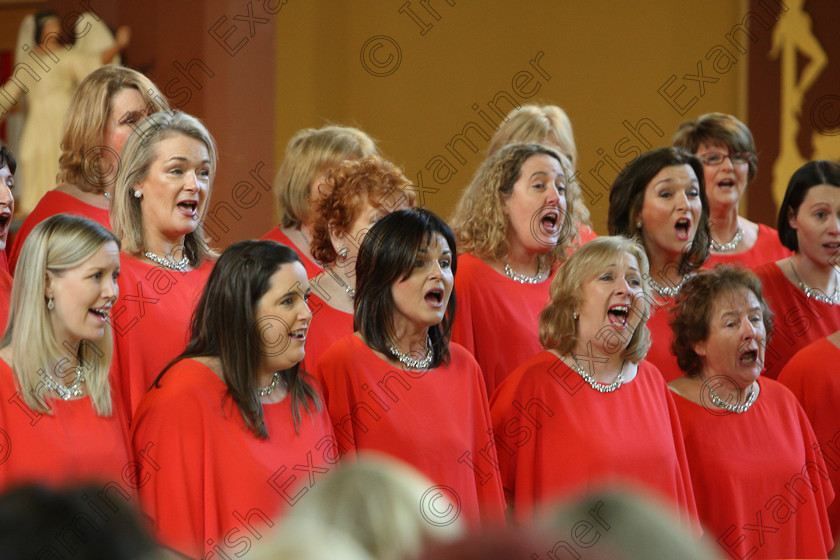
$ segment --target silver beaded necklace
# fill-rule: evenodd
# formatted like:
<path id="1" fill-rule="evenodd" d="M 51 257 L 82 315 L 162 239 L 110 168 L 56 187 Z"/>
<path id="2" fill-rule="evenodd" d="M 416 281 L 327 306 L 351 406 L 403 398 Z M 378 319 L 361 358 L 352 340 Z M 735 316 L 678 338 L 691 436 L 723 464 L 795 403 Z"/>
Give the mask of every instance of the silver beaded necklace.
<path id="1" fill-rule="evenodd" d="M 271 383 L 268 386 L 258 389 L 258 397 L 266 397 L 270 395 L 276 388 L 281 381 L 281 377 L 280 372 L 274 372 Z"/>
<path id="2" fill-rule="evenodd" d="M 424 370 L 429 368 L 433 360 L 434 354 L 430 338 L 427 336 L 427 351 L 426 355 L 423 359 L 419 360 L 401 352 L 395 345 L 391 344 L 389 348 L 390 351 L 395 358 L 409 369 Z"/>
<path id="3" fill-rule="evenodd" d="M 715 392 L 710 386 L 709 389 L 709 394 L 711 402 L 717 407 L 727 411 L 737 413 L 739 414 L 747 411 L 757 399 L 758 393 L 757 389 L 752 391 L 743 404 L 735 405 L 729 403 L 725 401 L 718 395 Z"/>
<path id="4" fill-rule="evenodd" d="M 734 251 L 743 238 L 743 229 L 739 226 L 733 238 L 730 242 L 723 244 L 719 243 L 712 238 L 710 240 L 711 249 L 715 252 L 720 253 L 724 253 Z"/>
<path id="5" fill-rule="evenodd" d="M 515 272 L 509 264 L 505 263 L 504 272 L 510 278 L 520 283 L 536 284 L 540 282 L 543 272 L 540 259 L 538 261 L 538 269 L 535 276 L 528 276 Z"/>
<path id="6" fill-rule="evenodd" d="M 832 296 L 828 296 L 818 289 L 812 288 L 803 282 L 799 276 L 793 264 L 793 260 L 791 257 L 790 262 L 791 269 L 798 283 L 798 286 L 804 293 L 808 297 L 830 305 L 836 305 L 840 300 L 840 290 L 837 286 Z M 837 269 L 832 267 L 833 271 L 836 273 Z"/>
<path id="7" fill-rule="evenodd" d="M 573 362 L 572 369 L 582 377 L 592 388 L 601 393 L 613 392 L 621 386 L 623 382 L 623 371 L 626 361 L 622 362 L 621 368 L 614 382 L 609 385 L 597 382 L 578 362 L 576 358 L 572 357 Z"/>
<path id="8" fill-rule="evenodd" d="M 685 283 L 688 279 L 690 275 L 686 274 L 682 278 L 679 284 L 675 287 L 667 286 L 663 286 L 657 283 L 650 275 L 647 280 L 651 288 L 661 297 L 667 297 L 669 298 L 674 297 L 678 294 Z"/>
<path id="9" fill-rule="evenodd" d="M 59 395 L 60 398 L 65 401 L 80 397 L 84 394 L 82 386 L 85 382 L 85 377 L 83 373 L 83 367 L 79 364 L 75 369 L 76 376 L 73 381 L 69 386 L 58 383 L 48 372 L 44 377 L 45 383 L 49 388 Z"/>
<path id="10" fill-rule="evenodd" d="M 185 272 L 190 263 L 188 257 L 185 255 L 180 261 L 174 261 L 167 258 L 161 257 L 150 251 L 146 250 L 144 253 L 145 256 L 154 262 L 164 267 L 181 272 Z"/>

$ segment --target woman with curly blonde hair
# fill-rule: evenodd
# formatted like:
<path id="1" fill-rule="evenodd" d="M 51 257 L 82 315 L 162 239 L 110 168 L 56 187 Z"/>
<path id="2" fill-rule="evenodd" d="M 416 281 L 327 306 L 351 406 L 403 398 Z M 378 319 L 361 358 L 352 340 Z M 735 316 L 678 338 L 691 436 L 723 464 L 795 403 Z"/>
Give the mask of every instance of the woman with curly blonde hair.
<path id="1" fill-rule="evenodd" d="M 566 218 L 574 213 L 578 189 L 569 181 L 570 167 L 568 160 L 552 148 L 537 144 L 514 143 L 504 147 L 481 165 L 459 201 L 452 223 L 457 236 L 462 265 L 455 285 L 459 306 L 458 317 L 453 326 L 452 339 L 471 351 L 481 366 L 489 394 L 517 366 L 540 350 L 538 335 L 538 316 L 549 297 L 549 280 L 557 266 L 565 259 L 572 244 L 572 221 Z"/>
<path id="2" fill-rule="evenodd" d="M 410 183 L 402 172 L 391 163 L 375 156 L 359 160 L 347 160 L 331 170 L 323 181 L 321 197 L 314 205 L 311 212 L 312 254 L 326 269 L 311 280 L 312 288 L 310 308 L 319 315 L 308 335 L 305 363 L 311 368 L 320 356 L 334 341 L 353 332 L 353 318 L 355 287 L 355 263 L 361 243 L 370 228 L 381 218 L 395 210 L 415 206 L 415 193 L 404 188 Z"/>

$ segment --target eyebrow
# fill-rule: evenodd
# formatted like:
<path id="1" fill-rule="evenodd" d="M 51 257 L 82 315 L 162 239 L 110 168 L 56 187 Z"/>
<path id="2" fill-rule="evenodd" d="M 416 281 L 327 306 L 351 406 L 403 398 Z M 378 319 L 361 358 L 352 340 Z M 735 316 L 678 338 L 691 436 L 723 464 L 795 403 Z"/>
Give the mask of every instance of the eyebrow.
<path id="1" fill-rule="evenodd" d="M 181 161 L 190 161 L 188 160 L 190 159 L 185 156 L 177 155 L 173 155 L 166 160 L 167 163 L 174 160 Z M 203 159 L 201 163 L 205 164 L 209 164 L 211 160 L 207 159 Z"/>

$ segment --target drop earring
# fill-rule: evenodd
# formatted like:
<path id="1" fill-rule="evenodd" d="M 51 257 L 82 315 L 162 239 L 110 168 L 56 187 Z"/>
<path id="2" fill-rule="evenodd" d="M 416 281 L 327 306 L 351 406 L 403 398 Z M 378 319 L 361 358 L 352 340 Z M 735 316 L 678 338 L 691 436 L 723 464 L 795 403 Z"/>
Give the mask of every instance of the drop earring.
<path id="1" fill-rule="evenodd" d="M 53 310 L 55 306 L 54 303 L 54 299 L 51 295 L 48 300 L 47 305 L 48 310 Z"/>

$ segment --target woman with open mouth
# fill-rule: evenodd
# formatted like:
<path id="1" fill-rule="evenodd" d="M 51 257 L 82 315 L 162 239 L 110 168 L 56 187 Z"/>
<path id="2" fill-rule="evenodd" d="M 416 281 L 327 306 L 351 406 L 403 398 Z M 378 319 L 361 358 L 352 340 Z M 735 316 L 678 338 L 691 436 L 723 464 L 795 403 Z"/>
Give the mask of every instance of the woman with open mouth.
<path id="1" fill-rule="evenodd" d="M 377 155 L 378 151 L 374 141 L 365 133 L 357 128 L 333 125 L 328 125 L 318 129 L 309 128 L 298 131 L 288 142 L 283 160 L 274 182 L 279 218 L 279 224 L 261 238 L 270 239 L 294 248 L 302 259 L 310 279 L 323 272 L 323 268 L 311 251 L 311 245 L 313 240 L 311 210 L 313 205 L 324 195 L 323 182 L 329 170 L 346 160 L 355 160 Z"/>
<path id="2" fill-rule="evenodd" d="M 109 207 L 114 183 L 120 167 L 120 155 L 125 142 L 140 120 L 149 114 L 166 108 L 166 100 L 152 81 L 137 71 L 122 66 L 105 66 L 92 72 L 80 83 L 73 96 L 65 118 L 58 169 L 58 185 L 43 195 L 26 218 L 16 236 L 10 256 L 10 270 L 13 275 L 22 245 L 32 228 L 51 215 L 66 213 L 88 217 L 110 229 Z M 55 177 L 51 177 L 50 186 L 54 185 Z M 38 188 L 42 185 L 31 185 Z"/>
<path id="3" fill-rule="evenodd" d="M 16 159 L 5 143 L 0 140 L 0 332 L 5 331 L 10 303 L 12 284 L 12 277 L 8 270 L 8 263 L 6 257 L 6 244 L 14 212 L 14 174 L 16 170 Z"/>
<path id="4" fill-rule="evenodd" d="M 459 301 L 458 318 L 453 326 L 452 339 L 471 351 L 481 367 L 489 396 L 514 368 L 540 350 L 538 335 L 538 316 L 547 301 L 551 276 L 573 247 L 572 221 L 565 218 L 573 214 L 577 187 L 570 180 L 569 160 L 552 148 L 536 144 L 515 143 L 506 146 L 483 162 L 459 201 L 452 221 L 459 243 L 461 270 L 456 285 Z"/>
<path id="5" fill-rule="evenodd" d="M 515 520 L 526 523 L 545 508 L 560 500 L 615 484 L 629 486 L 670 505 L 685 527 L 700 534 L 693 493 L 673 400 L 657 368 L 643 360 L 651 339 L 645 324 L 649 312 L 648 261 L 643 249 L 633 241 L 616 235 L 594 239 L 576 251 L 558 271 L 551 283 L 551 300 L 540 315 L 540 341 L 545 349 L 520 365 L 495 391 L 490 406 L 506 500 Z"/>
<path id="6" fill-rule="evenodd" d="M 360 160 L 347 160 L 330 170 L 322 184 L 322 197 L 314 203 L 311 215 L 312 255 L 324 266 L 325 271 L 311 279 L 312 291 L 310 306 L 318 317 L 308 336 L 306 365 L 311 369 L 321 355 L 336 340 L 353 332 L 353 300 L 355 293 L 355 265 L 360 245 L 369 229 L 381 218 L 396 209 L 414 206 L 415 194 L 405 188 L 410 182 L 397 167 L 376 155 Z"/>
<path id="7" fill-rule="evenodd" d="M 479 366 L 469 352 L 449 340 L 455 305 L 453 282 L 458 263 L 454 234 L 445 222 L 430 211 L 421 208 L 396 210 L 380 219 L 363 239 L 356 263 L 356 295 L 354 301 L 354 333 L 338 340 L 321 357 L 313 374 L 321 381 L 338 444 L 349 459 L 358 451 L 373 450 L 389 454 L 416 468 L 446 492 L 446 499 L 460 503 L 460 515 L 469 527 L 503 523 L 503 498 L 496 461 L 485 389 Z"/>
<path id="8" fill-rule="evenodd" d="M 762 283 L 767 304 L 777 317 L 776 332 L 767 349 L 768 357 L 764 376 L 776 380 L 780 371 L 795 353 L 809 344 L 840 329 L 840 270 L 837 265 L 840 254 L 840 163 L 824 160 L 807 162 L 791 176 L 778 216 L 778 233 L 783 245 L 795 253 L 790 257 L 760 266 L 755 271 Z"/>
<path id="9" fill-rule="evenodd" d="M 300 369 L 312 314 L 308 308 L 309 286 L 302 262 L 293 250 L 270 240 L 237 242 L 224 252 L 213 269 L 196 309 L 189 345 L 159 375 L 137 409 L 132 432 L 133 447 L 140 457 L 148 447 L 158 467 L 140 488 L 140 501 L 161 543 L 191 558 L 232 557 L 248 543 L 249 526 L 264 531 L 273 526 L 289 507 L 307 498 L 308 489 L 338 464 L 339 456 L 329 418 L 312 379 Z"/>
<path id="10" fill-rule="evenodd" d="M 677 299 L 671 324 L 674 331 L 673 348 L 683 375 L 669 384 L 676 401 L 699 512 L 710 543 L 716 543 L 727 555 L 738 558 L 826 558 L 833 542 L 826 509 L 834 494 L 811 424 L 795 397 L 777 382 L 760 375 L 764 366 L 766 342 L 772 330 L 771 314 L 762 298 L 761 282 L 750 270 L 722 266 L 689 279 Z M 750 530 L 763 516 L 767 531 Z"/>
<path id="11" fill-rule="evenodd" d="M 0 418 L 4 451 L 0 468 L 0 491 L 28 481 L 52 487 L 88 483 L 107 483 L 116 487 L 128 497 L 137 486 L 131 477 L 124 478 L 125 467 L 132 462 L 127 429 L 117 405 L 118 397 L 112 394 L 109 373 L 113 349 L 109 314 L 118 289 L 117 277 L 120 272 L 119 241 L 113 233 L 87 218 L 57 214 L 40 223 L 31 233 L 21 251 L 18 272 L 13 289 L 7 328 L 0 342 Z"/>
<path id="12" fill-rule="evenodd" d="M 180 112 L 158 112 L 141 121 L 127 142 L 123 152 L 121 169 L 115 187 L 111 217 L 114 231 L 122 240 L 122 274 L 120 278 L 121 296 L 114 307 L 113 322 L 118 360 L 114 375 L 129 417 L 163 367 L 183 350 L 188 340 L 190 317 L 212 268 L 215 254 L 207 245 L 202 226 L 217 165 L 217 153 L 214 139 L 198 119 Z"/>
<path id="13" fill-rule="evenodd" d="M 657 366 L 669 382 L 679 371 L 675 358 L 670 350 L 672 332 L 668 325 L 668 316 L 675 297 L 685 283 L 703 264 L 709 256 L 709 211 L 705 191 L 702 163 L 693 155 L 671 146 L 652 150 L 636 158 L 623 169 L 614 182 L 610 194 L 608 225 L 610 234 L 636 238 L 644 248 L 650 263 L 650 274 L 643 279 L 652 290 L 651 315 L 647 325 L 651 332 L 652 344 L 645 360 Z"/>
<path id="14" fill-rule="evenodd" d="M 763 224 L 757 224 L 738 214 L 739 204 L 744 195 L 748 182 L 755 177 L 757 170 L 756 146 L 750 130 L 734 116 L 721 113 L 710 113 L 700 116 L 697 120 L 682 123 L 672 141 L 673 145 L 696 155 L 703 163 L 706 193 L 709 203 L 711 236 L 710 241 L 711 256 L 704 267 L 711 268 L 718 263 L 737 264 L 752 269 L 762 264 L 789 257 L 791 252 L 780 243 L 777 231 Z"/>

